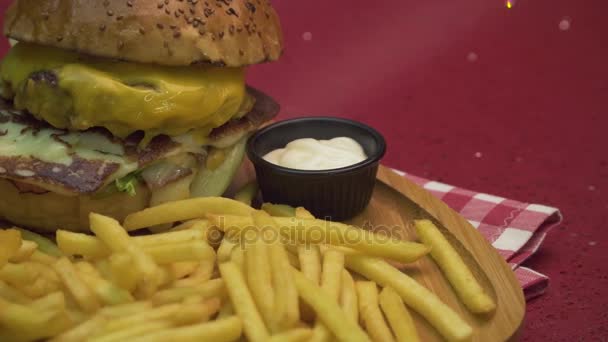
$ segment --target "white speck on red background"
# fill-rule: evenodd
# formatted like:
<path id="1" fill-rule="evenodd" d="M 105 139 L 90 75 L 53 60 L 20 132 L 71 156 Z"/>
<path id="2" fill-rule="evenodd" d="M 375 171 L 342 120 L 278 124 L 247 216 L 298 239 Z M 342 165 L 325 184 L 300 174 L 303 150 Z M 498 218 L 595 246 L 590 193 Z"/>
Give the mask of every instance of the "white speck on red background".
<path id="1" fill-rule="evenodd" d="M 302 35 L 302 39 L 306 41 L 311 41 L 312 39 L 312 33 L 310 32 L 304 32 Z"/>

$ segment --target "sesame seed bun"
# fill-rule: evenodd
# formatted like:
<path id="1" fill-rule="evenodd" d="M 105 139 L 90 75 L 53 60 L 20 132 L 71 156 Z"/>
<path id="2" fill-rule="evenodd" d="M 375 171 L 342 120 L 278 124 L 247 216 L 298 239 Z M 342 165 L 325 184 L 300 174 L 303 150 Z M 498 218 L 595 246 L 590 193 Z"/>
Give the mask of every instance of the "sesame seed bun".
<path id="1" fill-rule="evenodd" d="M 54 0 L 15 0 L 6 13 L 4 23 L 4 34 L 13 39 L 72 50 L 91 55 L 137 62 L 179 66 L 204 63 L 238 67 L 279 59 L 283 48 L 282 35 L 278 16 L 268 0 Z"/>

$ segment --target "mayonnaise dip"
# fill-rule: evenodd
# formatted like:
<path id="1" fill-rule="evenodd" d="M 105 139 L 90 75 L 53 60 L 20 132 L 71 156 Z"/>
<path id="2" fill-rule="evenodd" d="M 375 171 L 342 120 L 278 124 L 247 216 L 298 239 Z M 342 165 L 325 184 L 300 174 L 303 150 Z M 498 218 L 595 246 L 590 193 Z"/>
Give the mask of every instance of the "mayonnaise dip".
<path id="1" fill-rule="evenodd" d="M 326 170 L 339 168 L 349 166 L 360 162 L 366 159 L 367 157 L 361 145 L 351 138 L 345 137 L 337 137 L 329 140 L 318 140 L 310 138 L 297 139 L 287 144 L 285 148 L 277 149 L 266 154 L 263 158 L 267 161 L 283 167 L 302 170 Z"/>

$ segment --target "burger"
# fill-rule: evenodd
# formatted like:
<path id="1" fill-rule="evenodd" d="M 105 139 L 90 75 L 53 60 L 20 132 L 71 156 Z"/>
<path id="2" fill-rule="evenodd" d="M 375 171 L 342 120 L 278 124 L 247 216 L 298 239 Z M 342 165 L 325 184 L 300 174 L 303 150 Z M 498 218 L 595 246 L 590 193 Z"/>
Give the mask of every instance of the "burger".
<path id="1" fill-rule="evenodd" d="M 278 114 L 279 106 L 267 95 L 246 85 L 245 74 L 247 66 L 279 59 L 283 48 L 281 28 L 276 12 L 267 0 L 15 0 L 5 14 L 4 34 L 17 42 L 2 60 L 0 70 L 0 218 L 40 231 L 53 231 L 58 228 L 80 231 L 87 230 L 89 212 L 96 212 L 122 220 L 130 213 L 165 202 L 193 197 L 223 195 L 243 161 L 246 140 L 249 134 Z"/>

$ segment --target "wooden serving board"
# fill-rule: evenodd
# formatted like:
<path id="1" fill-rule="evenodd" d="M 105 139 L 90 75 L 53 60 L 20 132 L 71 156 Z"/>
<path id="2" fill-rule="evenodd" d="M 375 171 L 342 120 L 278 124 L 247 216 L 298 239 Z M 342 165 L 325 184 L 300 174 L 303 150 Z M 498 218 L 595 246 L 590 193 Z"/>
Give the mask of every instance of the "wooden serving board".
<path id="1" fill-rule="evenodd" d="M 430 257 L 426 257 L 412 264 L 403 266 L 403 270 L 437 295 L 447 304 L 463 317 L 474 329 L 473 341 L 498 341 L 517 340 L 525 313 L 525 301 L 522 290 L 511 269 L 496 251 L 472 225 L 444 203 L 419 186 L 385 167 L 380 167 L 377 184 L 370 204 L 364 212 L 348 222 L 356 225 L 376 229 L 389 229 L 394 233 L 401 234 L 409 239 L 416 239 L 413 219 L 432 219 L 460 254 L 484 288 L 496 300 L 497 310 L 487 317 L 471 314 L 459 300 L 448 282 Z M 422 341 L 442 341 L 441 336 L 420 316 L 412 311 L 420 336 Z"/>

